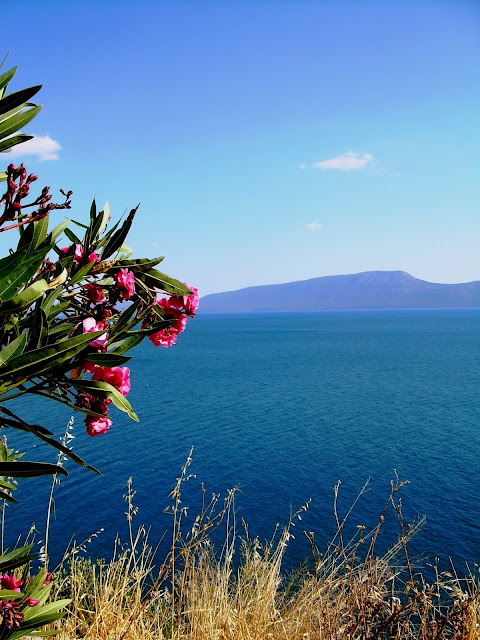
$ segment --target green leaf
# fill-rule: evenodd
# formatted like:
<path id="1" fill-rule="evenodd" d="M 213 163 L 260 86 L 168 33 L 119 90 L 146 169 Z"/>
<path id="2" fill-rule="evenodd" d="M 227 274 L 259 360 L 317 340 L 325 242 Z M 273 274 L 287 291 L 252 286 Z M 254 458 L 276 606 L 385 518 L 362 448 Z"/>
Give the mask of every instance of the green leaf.
<path id="1" fill-rule="evenodd" d="M 28 622 L 32 623 L 34 621 L 38 622 L 40 619 L 44 620 L 45 615 L 55 613 L 61 609 L 66 607 L 72 601 L 69 599 L 61 599 L 38 608 L 36 612 L 37 607 L 33 607 L 28 610 L 24 612 L 23 622 Z M 24 625 L 22 622 L 22 627 Z"/>
<path id="2" fill-rule="evenodd" d="M 46 237 L 48 228 L 48 216 L 47 216 L 33 223 L 34 233 L 33 231 L 32 249 L 35 249 L 41 245 L 44 241 Z"/>
<path id="3" fill-rule="evenodd" d="M 50 322 L 60 314 L 67 310 L 71 306 L 71 302 L 63 302 L 53 306 L 49 311 L 48 315 L 48 319 Z M 70 328 L 66 333 L 70 333 L 73 327 L 69 324 Z M 50 334 L 52 334 L 55 332 L 51 329 Z M 62 329 L 59 326 L 58 329 Z"/>
<path id="4" fill-rule="evenodd" d="M 0 77 L 0 91 L 6 88 L 11 79 L 13 78 L 17 70 L 17 66 L 14 67 L 8 71 L 4 72 Z"/>
<path id="5" fill-rule="evenodd" d="M 71 230 L 67 226 L 64 230 L 64 232 L 67 237 L 72 243 L 76 245 L 80 245 L 82 244 L 80 239 Z"/>
<path id="6" fill-rule="evenodd" d="M 18 418 L 15 420 L 11 420 L 1 417 L 0 418 L 0 424 L 2 423 L 7 426 L 31 433 L 44 442 L 48 444 L 68 457 L 75 463 L 101 475 L 101 473 L 94 467 L 88 464 L 79 456 L 66 446 L 51 437 L 51 433 L 43 427 L 39 425 L 31 425 Z"/>
<path id="7" fill-rule="evenodd" d="M 16 503 L 19 502 L 8 493 L 1 490 L 0 491 L 0 499 L 9 502 Z"/>
<path id="8" fill-rule="evenodd" d="M 110 207 L 108 201 L 106 201 L 104 207 L 103 212 L 101 212 L 101 216 L 100 225 L 98 228 L 96 237 L 99 238 L 103 232 L 107 224 L 110 219 Z"/>
<path id="9" fill-rule="evenodd" d="M 182 282 L 163 273 L 155 269 L 151 269 L 146 272 L 137 272 L 134 277 L 138 278 L 146 284 L 151 287 L 162 290 L 177 296 L 182 296 L 189 295 L 192 293 Z"/>
<path id="10" fill-rule="evenodd" d="M 41 89 L 42 85 L 31 87 L 26 89 L 20 90 L 3 97 L 0 101 L 0 115 L 6 113 L 27 102 Z"/>
<path id="11" fill-rule="evenodd" d="M 114 278 L 110 277 L 106 277 L 102 278 L 96 282 L 97 286 L 99 286 L 104 287 L 113 285 L 115 282 Z"/>
<path id="12" fill-rule="evenodd" d="M 125 356 L 109 353 L 96 353 L 89 356 L 89 361 L 100 366 L 109 367 L 121 366 L 127 363 L 132 357 Z"/>
<path id="13" fill-rule="evenodd" d="M 18 462 L 0 462 L 0 475 L 8 477 L 13 477 L 17 478 L 24 477 L 40 477 L 40 476 L 57 474 L 68 475 L 67 471 L 62 467 L 58 465 L 47 463 L 24 461 L 23 460 Z"/>
<path id="14" fill-rule="evenodd" d="M 56 240 L 64 231 L 67 227 L 70 221 L 71 220 L 64 220 L 66 221 L 60 223 L 54 227 L 50 234 L 51 238 L 52 238 L 52 242 Z"/>
<path id="15" fill-rule="evenodd" d="M 98 337 L 104 333 L 104 331 L 97 331 L 76 336 L 70 339 L 59 342 L 53 345 L 46 346 L 16 357 L 9 361 L 6 367 L 0 368 L 0 374 L 3 379 L 14 377 L 22 377 L 32 373 L 36 375 L 48 370 L 73 357 L 79 353 Z"/>
<path id="16" fill-rule="evenodd" d="M 0 142 L 0 152 L 6 151 L 10 149 L 18 144 L 21 144 L 33 138 L 35 136 L 24 134 L 18 134 L 18 135 L 10 137 Z"/>
<path id="17" fill-rule="evenodd" d="M 52 306 L 53 306 L 57 299 L 63 292 L 63 287 L 58 287 L 52 291 L 45 298 L 42 302 L 42 308 L 45 312 L 48 315 Z"/>
<path id="18" fill-rule="evenodd" d="M 110 238 L 104 248 L 102 254 L 102 261 L 105 260 L 115 253 L 122 245 L 131 227 L 133 220 L 140 204 L 136 208 L 131 210 L 127 218 L 123 224 Z"/>
<path id="19" fill-rule="evenodd" d="M 38 269 L 51 248 L 51 246 L 38 249 L 27 255 L 27 248 L 23 249 L 19 252 L 0 260 L 0 292 L 1 300 L 5 302 L 16 296 Z"/>
<path id="20" fill-rule="evenodd" d="M 0 316 L 4 315 L 8 315 L 13 313 L 17 313 L 26 309 L 30 306 L 48 290 L 48 284 L 43 278 L 35 282 L 26 288 L 11 299 L 0 306 Z"/>
<path id="21" fill-rule="evenodd" d="M 27 337 L 26 333 L 23 333 L 0 351 L 0 367 L 13 358 L 22 354 L 25 347 L 27 341 Z"/>
<path id="22" fill-rule="evenodd" d="M 23 593 L 12 590 L 5 589 L 1 589 L 0 592 L 0 600 L 9 600 L 18 598 L 23 596 Z"/>
<path id="23" fill-rule="evenodd" d="M 6 120 L 0 123 L 0 139 L 6 138 L 20 129 L 34 118 L 42 108 L 42 104 L 9 118 Z"/>
<path id="24" fill-rule="evenodd" d="M 81 281 L 88 274 L 92 267 L 94 263 L 90 262 L 81 267 L 70 279 L 68 282 L 68 285 L 71 286 Z"/>
<path id="25" fill-rule="evenodd" d="M 97 213 L 96 202 L 94 198 L 93 200 L 90 209 L 90 218 L 91 224 L 96 219 Z"/>
<path id="26" fill-rule="evenodd" d="M 150 259 L 146 258 L 142 259 L 128 259 L 118 260 L 114 268 L 127 268 L 133 272 L 140 271 L 144 272 L 154 267 L 158 264 L 164 260 L 164 256 Z"/>
<path id="27" fill-rule="evenodd" d="M 3 441 L 4 440 L 0 438 L 0 462 L 5 461 L 8 459 L 8 454 L 7 449 Z"/>
<path id="28" fill-rule="evenodd" d="M 132 326 L 138 323 L 138 320 L 134 317 L 138 309 L 140 303 L 139 299 L 122 312 L 119 318 L 113 327 L 110 332 L 110 337 L 114 336 L 115 334 L 119 334 L 126 330 Z"/>
<path id="29" fill-rule="evenodd" d="M 0 479 L 0 486 L 9 490 L 10 491 L 14 491 L 18 488 L 16 486 L 1 478 Z"/>
<path id="30" fill-rule="evenodd" d="M 110 352 L 116 355 L 122 354 L 126 352 L 135 347 L 142 342 L 145 336 L 140 334 L 133 334 L 135 335 L 130 335 L 120 341 L 108 345 L 109 352 L 110 350 L 113 350 Z"/>
<path id="31" fill-rule="evenodd" d="M 36 558 L 36 554 L 29 554 L 34 545 L 28 545 L 20 548 L 16 549 L 11 552 L 0 555 L 0 571 L 3 573 L 11 571 L 14 569 L 25 565 L 32 560 Z M 1 593 L 4 593 L 2 589 Z"/>
<path id="32" fill-rule="evenodd" d="M 48 330 L 48 321 L 45 312 L 38 303 L 32 317 L 32 325 L 29 330 L 28 341 L 28 345 L 27 349 L 31 350 L 39 348 L 41 345 L 42 337 L 46 334 L 46 330 Z"/>
<path id="33" fill-rule="evenodd" d="M 70 380 L 71 385 L 81 391 L 97 396 L 110 398 L 115 406 L 122 411 L 126 412 L 132 420 L 139 422 L 138 416 L 136 414 L 128 401 L 117 389 L 107 382 L 99 381 L 94 381 L 80 380 Z"/>
<path id="34" fill-rule="evenodd" d="M 167 319 L 169 320 L 164 320 L 152 323 L 147 327 L 143 328 L 133 331 L 129 331 L 129 335 L 141 334 L 147 336 L 167 328 L 171 326 L 175 321 L 175 319 Z"/>
<path id="35" fill-rule="evenodd" d="M 79 456 L 70 449 L 61 443 L 54 439 L 39 432 L 34 434 L 40 439 L 65 455 L 69 458 L 75 463 L 85 468 L 98 474 L 98 475 L 102 475 L 100 471 L 93 466 L 87 463 Z M 32 425 L 36 427 L 38 425 Z"/>

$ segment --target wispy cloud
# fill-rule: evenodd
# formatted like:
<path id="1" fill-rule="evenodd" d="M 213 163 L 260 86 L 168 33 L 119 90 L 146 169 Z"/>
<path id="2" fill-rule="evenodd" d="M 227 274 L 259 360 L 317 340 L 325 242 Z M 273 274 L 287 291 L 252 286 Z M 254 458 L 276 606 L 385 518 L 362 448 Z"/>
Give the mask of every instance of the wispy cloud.
<path id="1" fill-rule="evenodd" d="M 10 157 L 14 157 L 16 158 L 28 155 L 36 155 L 38 159 L 43 161 L 52 160 L 57 160 L 59 157 L 57 152 L 61 149 L 60 144 L 49 136 L 34 136 L 32 139 L 13 147 L 9 153 Z"/>
<path id="2" fill-rule="evenodd" d="M 367 164 L 375 159 L 370 153 L 364 153 L 363 155 L 350 151 L 339 156 L 326 160 L 318 162 L 312 165 L 313 168 L 317 168 L 324 170 L 335 169 L 345 171 L 360 169 L 367 165 Z"/>
<path id="3" fill-rule="evenodd" d="M 311 230 L 319 230 L 323 229 L 323 225 L 317 222 L 313 222 L 306 225 L 306 229 Z"/>

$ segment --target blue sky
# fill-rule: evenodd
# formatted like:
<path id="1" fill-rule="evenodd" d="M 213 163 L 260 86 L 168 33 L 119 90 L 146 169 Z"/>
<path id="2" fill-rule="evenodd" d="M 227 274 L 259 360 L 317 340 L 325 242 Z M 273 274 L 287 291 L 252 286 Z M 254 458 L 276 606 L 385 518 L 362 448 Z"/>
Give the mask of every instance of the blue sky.
<path id="1" fill-rule="evenodd" d="M 476 2 L 453 1 L 223 2 L 157 2 L 30 2 L 2 7 L 2 50 L 11 52 L 7 65 L 20 67 L 11 90 L 44 83 L 38 99 L 45 107 L 25 131 L 37 135 L 36 146 L 15 159 L 39 175 L 39 183 L 75 190 L 72 218 L 85 219 L 94 195 L 101 206 L 108 199 L 114 216 L 142 202 L 129 242 L 137 257 L 165 255 L 163 270 L 199 287 L 201 294 L 255 285 L 369 270 L 404 269 L 416 277 L 435 282 L 462 282 L 480 279 L 479 146 L 480 5 Z M 5 233 L 0 249 L 9 244 Z"/>

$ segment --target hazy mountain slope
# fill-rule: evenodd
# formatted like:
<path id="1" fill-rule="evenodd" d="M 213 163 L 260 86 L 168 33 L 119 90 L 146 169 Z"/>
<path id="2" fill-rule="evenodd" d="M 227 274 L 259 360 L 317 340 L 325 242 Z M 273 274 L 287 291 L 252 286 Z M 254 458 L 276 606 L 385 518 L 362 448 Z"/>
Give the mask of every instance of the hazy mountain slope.
<path id="1" fill-rule="evenodd" d="M 199 311 L 206 312 L 239 311 L 310 310 L 331 309 L 432 308 L 455 307 L 480 307 L 480 282 L 476 281 L 462 284 L 443 284 L 431 283 L 417 279 L 407 273 L 400 271 L 371 271 L 357 274 L 329 276 L 282 284 L 257 286 L 238 290 L 208 295 L 202 298 Z"/>

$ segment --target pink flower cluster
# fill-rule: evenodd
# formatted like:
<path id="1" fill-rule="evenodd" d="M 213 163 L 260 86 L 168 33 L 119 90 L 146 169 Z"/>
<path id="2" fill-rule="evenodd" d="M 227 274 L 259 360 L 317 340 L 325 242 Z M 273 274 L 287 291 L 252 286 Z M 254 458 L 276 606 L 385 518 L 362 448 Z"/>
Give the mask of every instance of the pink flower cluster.
<path id="1" fill-rule="evenodd" d="M 101 416 L 86 416 L 85 421 L 88 435 L 95 436 L 107 432 L 113 423 L 108 417 L 108 406 L 111 402 L 111 399 L 102 400 L 90 394 L 84 393 L 80 393 L 77 397 L 76 405 L 104 415 Z M 130 371 L 128 367 L 105 367 L 96 365 L 93 363 L 86 363 L 83 368 L 88 372 L 93 373 L 92 380 L 107 382 L 117 389 L 123 396 L 127 395 L 131 388 L 130 375 Z"/>
<path id="2" fill-rule="evenodd" d="M 97 331 L 102 331 L 108 328 L 108 324 L 103 321 L 97 323 L 93 317 L 89 317 L 84 319 L 82 324 L 83 326 L 83 332 L 84 334 Z M 101 348 L 105 347 L 108 340 L 108 334 L 109 333 L 105 332 L 90 343 L 90 346 Z"/>
<path id="3" fill-rule="evenodd" d="M 187 296 L 172 296 L 168 298 L 157 299 L 157 304 L 163 309 L 165 320 L 174 319 L 172 325 L 148 336 L 152 343 L 157 346 L 169 347 L 176 343 L 179 334 L 185 330 L 188 317 L 193 317 L 199 304 L 198 289 L 190 286 L 184 283 L 193 293 Z M 149 322 L 143 322 L 142 327 L 147 326 Z"/>
<path id="4" fill-rule="evenodd" d="M 85 256 L 84 248 L 81 245 L 77 244 L 75 245 L 74 260 L 78 262 L 83 260 Z M 87 258 L 86 262 L 98 262 L 100 257 L 93 251 Z M 65 256 L 69 252 L 71 245 L 60 248 L 61 253 Z"/>
<path id="5" fill-rule="evenodd" d="M 0 616 L 1 614 L 3 624 L 9 629 L 18 628 L 24 617 L 23 613 L 19 610 L 22 603 L 10 600 L 1 600 L 0 602 Z M 15 579 L 14 574 L 3 574 L 0 578 L 0 583 L 1 587 L 14 592 L 21 593 L 20 587 L 22 586 L 24 581 Z M 23 603 L 28 606 L 33 607 L 39 604 L 40 600 L 32 598 L 24 598 Z"/>
<path id="6" fill-rule="evenodd" d="M 126 268 L 122 268 L 117 272 L 116 272 L 114 277 L 119 291 L 120 297 L 119 299 L 129 300 L 135 293 L 135 285 L 134 274 Z"/>

